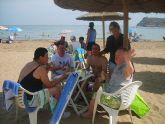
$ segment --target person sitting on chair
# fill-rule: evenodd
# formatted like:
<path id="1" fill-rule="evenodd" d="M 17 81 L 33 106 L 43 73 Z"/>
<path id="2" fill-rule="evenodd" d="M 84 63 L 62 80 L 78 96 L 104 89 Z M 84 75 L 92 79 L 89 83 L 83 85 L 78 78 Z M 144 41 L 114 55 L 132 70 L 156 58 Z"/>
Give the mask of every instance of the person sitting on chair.
<path id="1" fill-rule="evenodd" d="M 93 43 L 92 50 L 92 55 L 89 55 L 87 58 L 87 67 L 88 65 L 87 69 L 89 69 L 91 66 L 92 70 L 92 71 L 94 75 L 94 84 L 92 88 L 94 91 L 98 91 L 96 90 L 100 87 L 101 83 L 102 83 L 106 80 L 107 74 L 107 66 L 108 62 L 106 58 L 106 57 L 103 56 L 99 54 L 100 52 L 100 47 L 99 45 L 95 43 L 94 45 Z"/>
<path id="2" fill-rule="evenodd" d="M 50 81 L 48 77 L 48 71 L 45 65 L 48 63 L 48 52 L 46 48 L 39 47 L 41 48 L 37 48 L 34 53 L 34 57 L 33 61 L 30 62 L 25 65 L 21 71 L 19 77 L 18 81 L 21 85 L 22 87 L 31 92 L 34 92 L 39 91 L 45 88 L 49 88 L 48 89 L 50 93 L 50 94 L 56 98 L 56 101 L 59 97 L 60 93 L 60 88 L 58 87 L 61 81 L 65 79 L 68 76 L 65 74 L 63 74 L 60 78 Z M 27 95 L 27 99 L 31 100 L 32 98 L 32 96 L 31 95 Z"/>
<path id="3" fill-rule="evenodd" d="M 51 59 L 52 67 L 50 69 L 52 72 L 51 78 L 54 79 L 58 77 L 56 76 L 59 76 L 63 75 L 65 71 L 68 72 L 73 71 L 74 67 L 74 62 L 72 57 L 67 53 L 66 52 L 65 44 L 60 41 L 59 40 L 56 44 L 57 48 L 57 53 L 53 55 Z"/>
<path id="4" fill-rule="evenodd" d="M 132 82 L 133 76 L 134 68 L 131 62 L 132 57 L 135 56 L 135 51 L 136 50 L 132 49 L 128 51 L 123 50 L 125 49 L 118 49 L 115 54 L 115 61 L 117 65 L 115 67 L 111 77 L 110 81 L 103 86 L 103 91 L 107 92 L 108 93 L 113 93 L 119 90 L 123 87 L 127 85 L 127 84 Z M 120 106 L 120 97 L 116 97 L 104 96 L 105 97 L 101 98 L 101 102 L 103 103 L 108 100 L 110 103 L 107 105 L 111 105 L 109 106 L 115 109 L 118 109 Z M 82 117 L 88 118 L 92 117 L 96 94 L 94 94 L 92 100 L 91 98 L 90 104 L 88 110 L 88 111 L 81 115 L 84 116 Z"/>

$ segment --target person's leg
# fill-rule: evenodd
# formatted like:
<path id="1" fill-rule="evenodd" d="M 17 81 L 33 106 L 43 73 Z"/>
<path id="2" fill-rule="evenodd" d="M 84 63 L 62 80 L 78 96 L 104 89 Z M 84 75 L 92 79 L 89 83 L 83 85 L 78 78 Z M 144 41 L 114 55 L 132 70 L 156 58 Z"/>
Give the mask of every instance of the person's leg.
<path id="1" fill-rule="evenodd" d="M 88 111 L 82 114 L 82 117 L 87 118 L 91 118 L 93 116 L 93 112 L 95 100 L 95 98 L 92 98 L 89 105 L 88 110 Z"/>
<path id="2" fill-rule="evenodd" d="M 93 44 L 92 43 L 88 43 L 87 48 L 87 55 L 92 55 L 92 46 Z"/>
<path id="3" fill-rule="evenodd" d="M 55 86 L 57 87 L 50 88 L 48 89 L 51 96 L 52 95 L 57 101 L 59 99 L 61 91 L 61 86 L 59 85 Z"/>

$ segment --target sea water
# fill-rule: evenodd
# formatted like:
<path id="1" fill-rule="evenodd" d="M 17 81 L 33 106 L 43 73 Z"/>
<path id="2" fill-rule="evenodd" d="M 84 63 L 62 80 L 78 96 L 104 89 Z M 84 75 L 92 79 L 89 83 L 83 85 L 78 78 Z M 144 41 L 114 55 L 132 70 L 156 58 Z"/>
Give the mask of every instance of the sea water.
<path id="1" fill-rule="evenodd" d="M 68 39 L 71 35 L 75 35 L 78 40 L 78 37 L 82 36 L 86 38 L 88 27 L 87 25 L 17 25 L 17 27 L 19 27 L 24 30 L 21 32 L 17 32 L 16 39 L 19 40 L 56 40 L 60 38 L 60 33 L 62 33 L 67 30 L 71 31 L 69 33 L 65 34 Z M 165 36 L 165 27 L 160 28 L 154 27 L 133 27 L 135 32 L 142 35 L 141 39 L 148 40 L 154 40 L 163 41 L 163 36 Z M 97 37 L 98 39 L 102 39 L 103 35 L 102 34 L 102 25 L 96 25 L 95 28 L 97 32 Z M 5 31 L 0 30 L 0 39 L 4 39 L 4 40 L 8 38 L 8 36 L 12 34 L 11 32 Z M 109 31 L 109 27 L 107 24 L 105 27 L 105 34 L 107 38 L 110 34 Z M 11 27 L 11 24 L 10 26 L 8 25 L 7 27 Z"/>

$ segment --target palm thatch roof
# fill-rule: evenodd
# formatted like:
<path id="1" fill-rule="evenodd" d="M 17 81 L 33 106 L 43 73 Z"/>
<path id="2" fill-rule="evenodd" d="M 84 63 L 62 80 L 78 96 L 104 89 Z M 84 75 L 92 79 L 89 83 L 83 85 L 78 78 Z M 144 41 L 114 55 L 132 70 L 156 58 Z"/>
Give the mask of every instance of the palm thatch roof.
<path id="1" fill-rule="evenodd" d="M 75 19 L 79 20 L 94 21 L 101 21 L 116 20 L 124 20 L 124 18 L 123 14 L 116 12 L 100 12 L 94 13 L 96 12 L 92 12 L 85 14 Z"/>
<path id="2" fill-rule="evenodd" d="M 67 9 L 78 10 L 82 11 L 95 12 L 123 12 L 123 2 L 127 2 L 128 4 L 128 12 L 144 12 L 146 13 L 151 12 L 164 13 L 165 11 L 165 0 L 54 0 L 55 4 L 56 4 L 61 7 Z"/>

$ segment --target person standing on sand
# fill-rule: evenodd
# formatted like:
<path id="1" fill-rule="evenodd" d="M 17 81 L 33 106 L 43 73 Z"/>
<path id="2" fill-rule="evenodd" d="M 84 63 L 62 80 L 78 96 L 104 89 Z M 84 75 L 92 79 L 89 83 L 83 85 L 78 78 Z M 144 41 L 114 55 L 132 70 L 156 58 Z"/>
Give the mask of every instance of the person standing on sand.
<path id="1" fill-rule="evenodd" d="M 110 23 L 109 28 L 109 29 L 112 34 L 112 35 L 107 38 L 106 46 L 104 50 L 100 52 L 101 56 L 103 54 L 110 53 L 109 62 L 110 74 L 112 73 L 116 65 L 115 58 L 115 52 L 118 50 L 116 49 L 123 48 L 123 33 L 122 35 L 120 27 L 118 23 L 113 21 L 113 22 Z M 131 48 L 129 43 L 129 49 Z"/>
<path id="2" fill-rule="evenodd" d="M 87 34 L 87 39 L 86 43 L 87 49 L 87 54 L 90 55 L 91 55 L 91 53 L 92 47 L 96 40 L 96 30 L 94 28 L 94 23 L 92 22 L 89 23 L 89 28 Z"/>

